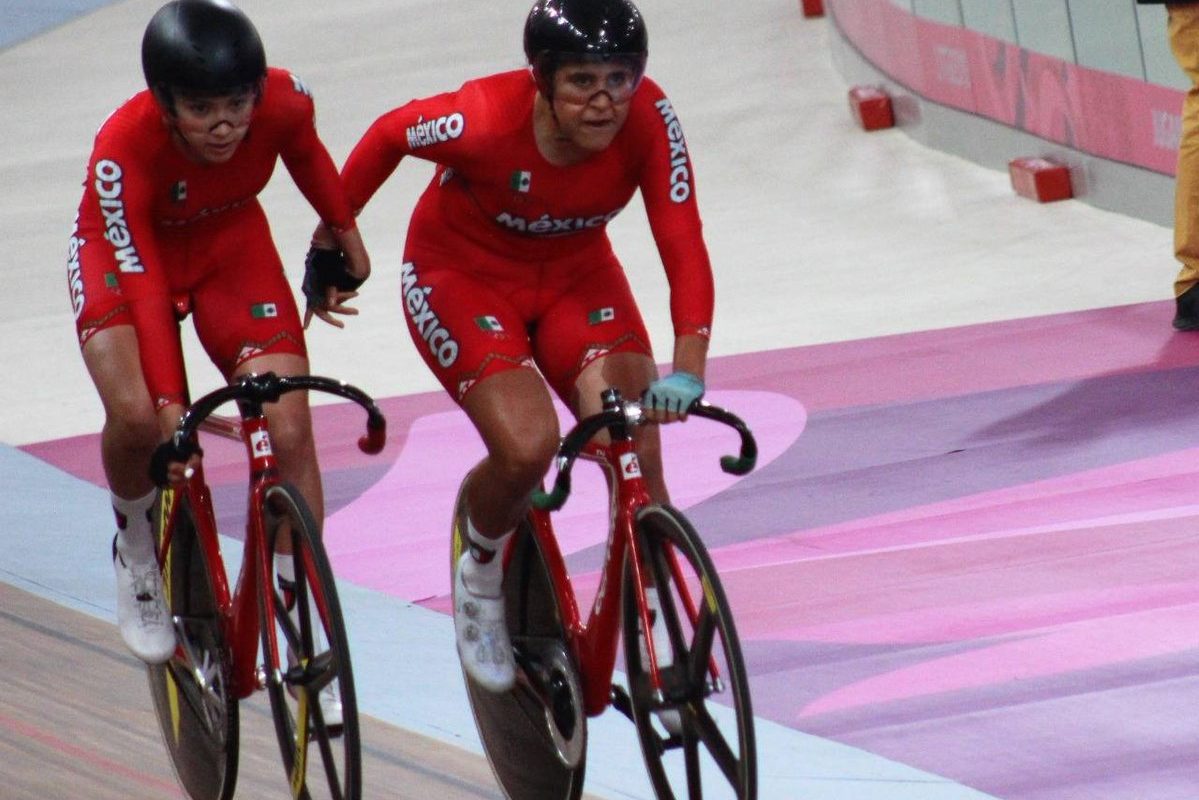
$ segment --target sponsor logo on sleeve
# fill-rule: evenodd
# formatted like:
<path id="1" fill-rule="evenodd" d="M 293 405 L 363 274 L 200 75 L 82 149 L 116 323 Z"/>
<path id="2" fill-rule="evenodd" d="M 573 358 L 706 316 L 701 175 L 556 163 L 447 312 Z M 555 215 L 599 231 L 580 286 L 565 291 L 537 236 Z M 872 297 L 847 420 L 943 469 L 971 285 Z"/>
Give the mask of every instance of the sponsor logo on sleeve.
<path id="1" fill-rule="evenodd" d="M 681 126 L 669 100 L 663 97 L 654 104 L 665 123 L 670 152 L 670 164 L 671 170 L 669 178 L 671 200 L 676 203 L 682 203 L 688 200 L 692 193 L 691 178 L 686 145 Z"/>
<path id="2" fill-rule="evenodd" d="M 141 262 L 125 217 L 125 207 L 123 197 L 123 171 L 118 163 L 110 159 L 103 159 L 96 162 L 94 188 L 99 198 L 99 205 L 104 217 L 105 237 L 113 247 L 119 271 L 126 273 L 141 273 L 146 270 Z"/>
<path id="3" fill-rule="evenodd" d="M 78 233 L 78 217 L 76 217 L 75 222 L 69 242 L 68 259 L 68 281 L 74 316 L 78 320 L 85 306 L 85 291 L 81 273 L 80 258 L 80 250 L 86 242 Z"/>
<path id="4" fill-rule="evenodd" d="M 313 96 L 311 91 L 308 87 L 299 77 L 294 74 L 289 73 L 294 91 L 310 98 Z"/>
<path id="5" fill-rule="evenodd" d="M 434 119 L 424 120 L 423 116 L 419 117 L 416 123 L 406 129 L 407 142 L 410 150 L 414 150 L 431 145 L 450 141 L 461 137 L 465 128 L 465 118 L 461 112 L 455 112 Z"/>

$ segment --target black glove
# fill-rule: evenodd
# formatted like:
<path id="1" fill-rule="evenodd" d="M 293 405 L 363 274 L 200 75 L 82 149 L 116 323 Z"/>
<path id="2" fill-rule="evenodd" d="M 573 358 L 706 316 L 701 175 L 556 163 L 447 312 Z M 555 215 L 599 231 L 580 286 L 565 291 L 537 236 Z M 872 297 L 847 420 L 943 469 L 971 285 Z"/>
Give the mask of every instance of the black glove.
<path id="1" fill-rule="evenodd" d="M 305 276 L 301 287 L 310 308 L 323 308 L 326 304 L 326 292 L 329 287 L 334 287 L 341 291 L 356 291 L 365 280 L 357 278 L 349 273 L 345 253 L 339 249 L 329 249 L 311 246 L 305 260 Z"/>
<path id="2" fill-rule="evenodd" d="M 186 464 L 193 454 L 203 455 L 203 451 L 193 439 L 186 440 L 181 446 L 176 446 L 174 436 L 158 446 L 152 455 L 149 470 L 149 475 L 156 486 L 164 488 L 168 485 L 168 471 L 171 463 L 181 463 Z"/>

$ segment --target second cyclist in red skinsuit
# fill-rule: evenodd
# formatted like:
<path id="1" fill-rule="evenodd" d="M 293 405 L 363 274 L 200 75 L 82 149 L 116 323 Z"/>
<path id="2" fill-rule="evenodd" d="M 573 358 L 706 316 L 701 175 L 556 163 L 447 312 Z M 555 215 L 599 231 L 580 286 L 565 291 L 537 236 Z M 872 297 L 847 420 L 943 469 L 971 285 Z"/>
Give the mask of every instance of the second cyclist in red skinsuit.
<path id="1" fill-rule="evenodd" d="M 252 371 L 302 375 L 309 371 L 302 324 L 258 197 L 280 159 L 344 250 L 355 278 L 366 278 L 370 266 L 335 166 L 315 130 L 313 103 L 304 87 L 286 71 L 267 68 L 262 43 L 249 18 L 226 0 L 171 0 L 154 14 L 143 37 L 142 60 L 148 88 L 117 108 L 97 133 L 68 257 L 68 282 L 82 355 L 105 411 L 100 451 L 119 530 L 113 544 L 120 630 L 131 651 L 149 663 L 165 662 L 176 650 L 174 627 L 164 601 L 149 516 L 156 494 L 148 469 L 154 449 L 170 433 L 183 410 L 187 392 L 174 300 L 184 297 L 190 305 L 200 343 L 227 380 Z M 323 497 L 307 399 L 295 392 L 267 407 L 280 472 L 303 493 L 318 520 L 322 518 Z M 352 295 L 332 289 L 317 293 L 321 318 L 340 326 L 330 313 L 353 313 L 341 303 Z M 170 471 L 177 481 L 184 467 L 177 463 Z"/>
<path id="2" fill-rule="evenodd" d="M 601 390 L 613 386 L 629 397 L 643 396 L 652 419 L 677 420 L 701 394 L 713 308 L 713 280 L 696 203 L 694 174 L 679 120 L 661 88 L 643 76 L 647 48 L 643 20 L 630 0 L 540 0 L 526 22 L 525 49 L 532 68 L 469 81 L 457 91 L 410 103 L 379 117 L 355 147 L 341 173 L 352 204 L 361 209 L 406 155 L 433 161 L 438 167 L 412 215 L 402 270 L 402 304 L 412 338 L 430 368 L 467 413 L 487 447 L 487 455 L 465 478 L 456 524 L 471 548 L 459 559 L 454 588 L 458 649 L 470 676 L 496 692 L 512 685 L 515 671 L 503 621 L 498 552 L 527 511 L 530 495 L 547 471 L 558 446 L 559 426 L 547 385 L 580 417 L 599 411 Z M 669 281 L 675 343 L 672 375 L 658 379 L 646 329 L 605 229 L 639 189 Z M 666 501 L 657 430 L 653 425 L 638 427 L 638 454 L 655 500 Z"/>

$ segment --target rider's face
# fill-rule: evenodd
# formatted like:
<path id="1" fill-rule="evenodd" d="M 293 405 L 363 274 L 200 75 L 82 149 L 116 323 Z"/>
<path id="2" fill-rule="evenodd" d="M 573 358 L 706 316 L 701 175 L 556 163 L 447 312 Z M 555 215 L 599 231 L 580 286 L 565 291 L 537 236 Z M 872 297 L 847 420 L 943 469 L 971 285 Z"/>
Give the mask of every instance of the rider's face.
<path id="1" fill-rule="evenodd" d="M 251 90 L 229 95 L 214 97 L 180 96 L 175 99 L 172 121 L 188 155 L 201 162 L 215 164 L 224 163 L 230 159 L 247 133 L 255 105 L 255 95 Z"/>
<path id="2" fill-rule="evenodd" d="M 568 64 L 559 68 L 554 75 L 554 109 L 560 129 L 575 145 L 587 151 L 598 152 L 609 146 L 627 119 L 630 101 L 639 81 L 639 74 L 628 65 L 620 62 Z"/>

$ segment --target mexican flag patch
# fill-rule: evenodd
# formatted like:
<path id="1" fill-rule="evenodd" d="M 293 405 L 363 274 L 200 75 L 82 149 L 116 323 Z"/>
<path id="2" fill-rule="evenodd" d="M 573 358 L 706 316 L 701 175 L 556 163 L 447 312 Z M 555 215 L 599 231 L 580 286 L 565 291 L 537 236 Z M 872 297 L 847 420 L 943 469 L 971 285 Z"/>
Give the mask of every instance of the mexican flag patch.
<path id="1" fill-rule="evenodd" d="M 479 328 L 485 331 L 494 332 L 503 332 L 503 327 L 496 317 L 489 315 L 484 316 L 476 317 L 475 321 Z"/>
<path id="2" fill-rule="evenodd" d="M 274 302 L 266 303 L 256 304 L 251 307 L 251 316 L 257 319 L 270 318 L 274 318 L 278 316 L 278 309 Z"/>
<path id="3" fill-rule="evenodd" d="M 588 316 L 588 321 L 590 325 L 594 325 L 606 322 L 612 321 L 615 316 L 613 307 L 605 307 L 592 311 Z"/>
<path id="4" fill-rule="evenodd" d="M 510 188 L 515 191 L 526 193 L 529 192 L 531 184 L 531 172 L 518 170 L 513 172 L 510 178 Z"/>

